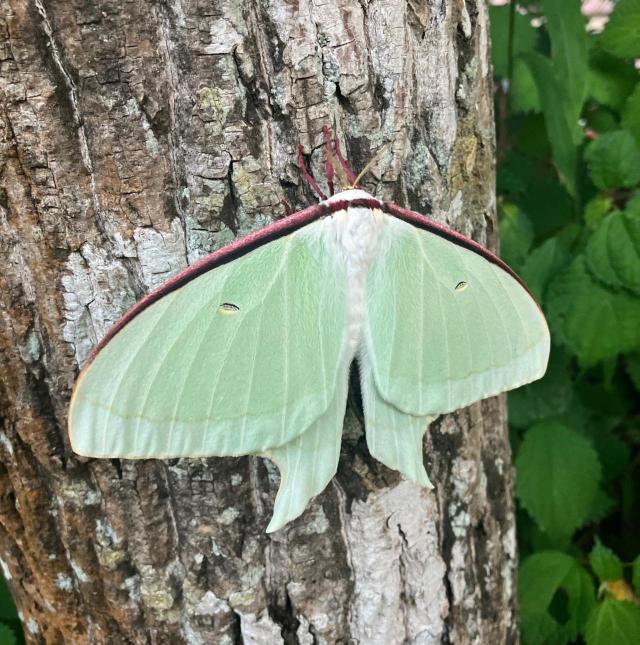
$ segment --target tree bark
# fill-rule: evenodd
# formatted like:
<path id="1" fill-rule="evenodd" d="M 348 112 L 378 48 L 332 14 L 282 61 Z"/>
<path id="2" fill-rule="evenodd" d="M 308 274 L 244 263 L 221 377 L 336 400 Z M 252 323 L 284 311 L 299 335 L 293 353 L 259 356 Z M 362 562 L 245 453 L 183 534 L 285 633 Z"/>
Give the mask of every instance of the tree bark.
<path id="1" fill-rule="evenodd" d="M 337 0 L 333 2 L 277 0 L 2 0 L 0 224 L 0 358 L 0 556 L 31 643 L 238 643 L 275 644 L 516 643 L 517 637 L 512 471 L 502 398 L 488 400 L 433 423 L 425 438 L 425 459 L 436 491 L 424 491 L 370 458 L 357 418 L 348 413 L 338 475 L 300 518 L 272 536 L 264 534 L 278 482 L 277 468 L 263 459 L 87 460 L 71 453 L 65 426 L 71 385 L 92 347 L 130 305 L 191 261 L 284 214 L 283 198 L 299 209 L 315 201 L 297 166 L 297 145 L 302 144 L 317 178 L 323 174 L 322 125 L 333 125 L 353 166 L 359 170 L 388 141 L 393 147 L 362 182 L 372 194 L 421 211 L 495 249 L 494 138 L 486 0 Z"/>

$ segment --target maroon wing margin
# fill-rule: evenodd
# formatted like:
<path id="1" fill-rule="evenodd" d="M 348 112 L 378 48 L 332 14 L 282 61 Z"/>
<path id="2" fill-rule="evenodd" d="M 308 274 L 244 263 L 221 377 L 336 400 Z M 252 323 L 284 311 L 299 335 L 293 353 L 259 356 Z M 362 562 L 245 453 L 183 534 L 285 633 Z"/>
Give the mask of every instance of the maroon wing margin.
<path id="1" fill-rule="evenodd" d="M 503 260 L 478 243 L 416 212 L 405 209 L 393 203 L 388 202 L 379 206 L 383 211 L 406 222 L 435 234 L 453 243 L 468 249 L 480 255 L 490 262 L 496 265 L 505 271 L 520 283 L 521 285 L 529 294 L 533 299 L 533 296 L 524 282 Z"/>
<path id="2" fill-rule="evenodd" d="M 420 214 L 401 207 L 391 202 L 383 202 L 372 197 L 347 200 L 336 199 L 330 203 L 324 201 L 288 216 L 248 235 L 206 256 L 195 263 L 187 267 L 146 296 L 123 315 L 94 348 L 84 368 L 88 366 L 102 349 L 122 328 L 153 303 L 208 271 L 237 259 L 263 245 L 287 235 L 331 213 L 353 207 L 377 208 L 408 223 L 433 233 L 478 254 L 504 270 L 513 277 L 530 293 L 523 281 L 505 262 L 476 242 Z"/>
<path id="3" fill-rule="evenodd" d="M 295 231 L 335 210 L 331 205 L 321 202 L 284 218 L 235 241 L 228 245 L 217 250 L 184 269 L 143 298 L 124 314 L 109 330 L 92 351 L 83 369 L 90 365 L 97 355 L 104 347 L 122 328 L 153 303 L 206 272 L 239 258 L 265 244 L 278 239 Z"/>

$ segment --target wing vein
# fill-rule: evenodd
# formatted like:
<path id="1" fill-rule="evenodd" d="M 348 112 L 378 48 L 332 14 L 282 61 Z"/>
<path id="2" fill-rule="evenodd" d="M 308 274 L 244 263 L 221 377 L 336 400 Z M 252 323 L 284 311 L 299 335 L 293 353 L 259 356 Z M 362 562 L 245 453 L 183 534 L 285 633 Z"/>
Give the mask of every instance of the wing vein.
<path id="1" fill-rule="evenodd" d="M 438 309 L 440 312 L 445 345 L 445 355 L 447 363 L 447 376 L 451 377 L 451 362 L 450 349 L 446 317 L 445 317 L 442 298 L 439 290 L 436 286 L 436 291 L 438 299 Z M 418 247 L 421 255 L 429 267 L 434 278 L 434 281 L 439 281 L 437 274 L 422 245 L 422 241 L 419 236 L 417 228 L 411 228 L 418 242 Z M 450 377 L 447 380 L 447 408 L 451 408 L 451 386 Z M 425 338 L 421 337 L 423 343 Z"/>

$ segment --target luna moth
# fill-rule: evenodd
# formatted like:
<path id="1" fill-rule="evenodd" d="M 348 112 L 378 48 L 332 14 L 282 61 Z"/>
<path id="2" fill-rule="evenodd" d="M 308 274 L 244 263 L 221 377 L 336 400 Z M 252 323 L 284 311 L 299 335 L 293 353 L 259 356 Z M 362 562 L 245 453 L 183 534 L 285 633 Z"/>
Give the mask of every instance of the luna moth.
<path id="1" fill-rule="evenodd" d="M 275 531 L 303 512 L 310 499 L 322 491 L 337 471 L 351 362 L 358 361 L 367 445 L 373 457 L 421 486 L 432 487 L 423 464 L 422 439 L 433 418 L 540 378 L 545 373 L 550 347 L 549 332 L 541 310 L 517 275 L 500 259 L 475 242 L 419 214 L 379 200 L 361 189 L 348 189 L 251 234 L 193 264 L 136 304 L 101 340 L 76 380 L 69 411 L 69 435 L 74 452 L 90 457 L 153 458 L 260 455 L 273 460 L 281 472 L 281 481 L 268 531 Z"/>

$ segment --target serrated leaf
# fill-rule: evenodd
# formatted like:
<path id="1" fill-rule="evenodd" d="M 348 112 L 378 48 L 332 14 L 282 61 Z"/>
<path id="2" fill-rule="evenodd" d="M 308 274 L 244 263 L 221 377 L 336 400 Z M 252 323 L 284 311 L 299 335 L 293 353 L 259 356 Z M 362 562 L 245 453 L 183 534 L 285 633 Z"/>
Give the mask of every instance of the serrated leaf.
<path id="1" fill-rule="evenodd" d="M 640 300 L 624 292 L 613 292 L 596 281 L 587 269 L 584 257 L 579 255 L 567 270 L 563 272 L 552 281 L 548 288 L 546 302 L 546 310 L 552 331 L 552 335 L 557 341 L 561 341 L 574 352 L 583 365 L 591 365 L 601 360 L 634 350 L 640 343 L 640 325 L 636 324 L 640 317 Z"/>
<path id="2" fill-rule="evenodd" d="M 492 60 L 495 76 L 505 79 L 508 75 L 509 17 L 510 8 L 506 6 L 493 6 L 489 6 L 490 17 L 492 52 Z M 514 16 L 514 27 L 513 50 L 514 58 L 522 53 L 531 51 L 535 48 L 538 36 L 538 30 L 531 25 L 531 17 L 516 12 Z"/>
<path id="3" fill-rule="evenodd" d="M 534 52 L 523 57 L 523 61 L 528 65 L 537 87 L 556 166 L 559 174 L 563 178 L 568 191 L 571 195 L 575 196 L 577 188 L 577 145 L 582 137 L 582 132 L 570 98 L 566 89 L 557 78 L 553 65 L 549 59 Z"/>
<path id="4" fill-rule="evenodd" d="M 591 567 L 598 578 L 601 582 L 605 581 L 620 580 L 623 576 L 623 570 L 621 561 L 615 553 L 610 549 L 602 544 L 598 538 L 596 538 L 595 544 L 589 556 L 589 562 Z"/>
<path id="5" fill-rule="evenodd" d="M 613 212 L 605 218 L 589 240 L 586 249 L 586 257 L 589 270 L 600 280 L 606 284 L 615 288 L 626 288 L 640 296 L 640 213 L 629 212 Z"/>
<path id="6" fill-rule="evenodd" d="M 634 137 L 638 145 L 640 145 L 640 83 L 638 83 L 632 93 L 625 102 L 622 113 L 622 124 Z"/>
<path id="7" fill-rule="evenodd" d="M 555 237 L 549 239 L 528 255 L 521 269 L 521 275 L 532 294 L 540 304 L 544 301 L 544 294 L 550 279 L 568 266 L 570 258 L 569 251 L 559 238 Z"/>
<path id="8" fill-rule="evenodd" d="M 563 553 L 555 551 L 544 551 L 535 554 L 526 559 L 520 567 L 518 586 L 521 614 L 523 645 L 542 645 L 549 643 L 560 645 L 574 639 L 582 628 L 594 604 L 594 590 L 593 583 L 589 575 L 575 559 Z M 561 621 L 554 615 L 554 601 L 564 597 L 565 620 Z"/>
<path id="9" fill-rule="evenodd" d="M 632 566 L 632 582 L 634 590 L 636 594 L 640 595 L 640 555 L 633 560 Z"/>
<path id="10" fill-rule="evenodd" d="M 585 152 L 585 158 L 588 164 L 593 183 L 599 188 L 605 190 L 621 187 L 632 187 L 640 183 L 640 148 L 630 133 L 622 130 L 602 134 L 588 145 Z"/>
<path id="11" fill-rule="evenodd" d="M 630 59 L 640 57 L 640 0 L 620 0 L 616 4 L 613 12 L 600 39 L 600 44 L 604 49 L 617 56 Z"/>
<path id="12" fill-rule="evenodd" d="M 603 602 L 596 606 L 592 611 L 586 626 L 585 637 L 587 645 L 637 645 L 640 641 L 640 607 L 630 602 L 616 600 L 612 598 L 606 598 Z"/>
<path id="13" fill-rule="evenodd" d="M 508 396 L 509 421 L 514 427 L 524 428 L 538 421 L 559 415 L 566 411 L 571 402 L 573 385 L 571 376 L 569 372 L 569 359 L 563 351 L 554 347 L 551 353 L 548 368 L 543 378 L 524 387 L 511 391 Z"/>
<path id="14" fill-rule="evenodd" d="M 624 210 L 627 213 L 629 213 L 635 216 L 640 216 L 640 192 L 636 192 L 629 200 L 626 204 Z"/>
<path id="15" fill-rule="evenodd" d="M 584 218 L 587 225 L 590 229 L 595 230 L 603 220 L 605 215 L 610 212 L 613 206 L 612 198 L 604 195 L 598 195 L 587 203 L 584 213 Z"/>
<path id="16" fill-rule="evenodd" d="M 525 214 L 513 204 L 504 204 L 501 211 L 501 215 L 499 223 L 499 229 L 501 249 L 501 255 L 511 267 L 519 268 L 527 255 L 533 241 L 534 234 L 532 226 Z"/>
<path id="17" fill-rule="evenodd" d="M 589 61 L 589 86 L 590 94 L 595 100 L 616 110 L 621 108 L 633 90 L 638 77 L 637 72 L 632 64 L 615 57 L 595 46 L 590 52 Z"/>
<path id="18" fill-rule="evenodd" d="M 581 12 L 581 6 L 579 0 L 543 0 L 543 7 L 546 20 L 546 29 L 550 37 L 553 65 L 556 77 L 560 83 L 566 90 L 570 112 L 570 119 L 578 120 L 586 94 L 588 85 L 588 71 L 587 38 L 585 20 Z"/>
<path id="19" fill-rule="evenodd" d="M 601 471 L 596 452 L 582 435 L 558 423 L 542 422 L 527 430 L 516 460 L 516 493 L 520 501 L 542 530 L 558 541 L 564 540 L 583 524 L 588 515 L 601 478 Z"/>
<path id="20" fill-rule="evenodd" d="M 618 506 L 617 502 L 603 491 L 603 490 L 599 488 L 594 498 L 589 512 L 586 518 L 585 523 L 587 524 L 600 521 L 612 513 Z"/>

